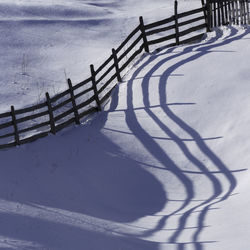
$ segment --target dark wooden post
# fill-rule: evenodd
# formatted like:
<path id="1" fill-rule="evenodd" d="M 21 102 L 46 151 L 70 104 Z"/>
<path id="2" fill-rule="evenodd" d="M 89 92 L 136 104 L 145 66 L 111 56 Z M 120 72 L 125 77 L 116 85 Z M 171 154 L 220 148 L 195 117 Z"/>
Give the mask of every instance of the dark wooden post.
<path id="1" fill-rule="evenodd" d="M 249 9 L 249 5 L 248 0 L 246 0 L 246 5 L 247 19 L 247 23 L 249 26 L 250 22 Z"/>
<path id="2" fill-rule="evenodd" d="M 178 18 L 178 2 L 179 1 L 175 0 L 174 9 L 174 13 L 175 25 L 176 41 L 176 45 L 179 45 L 179 33 Z"/>
<path id="3" fill-rule="evenodd" d="M 48 92 L 46 92 L 46 97 L 48 109 L 50 122 L 51 132 L 52 134 L 56 134 L 55 120 L 54 119 L 53 111 L 51 103 L 51 100 Z"/>
<path id="4" fill-rule="evenodd" d="M 143 42 L 144 48 L 147 53 L 149 53 L 149 48 L 147 39 L 145 29 L 143 18 L 142 16 L 139 17 L 140 25 L 140 29 L 142 33 Z"/>
<path id="5" fill-rule="evenodd" d="M 14 129 L 15 143 L 16 145 L 20 145 L 20 141 L 18 129 L 16 119 L 15 111 L 14 106 L 11 106 L 11 110 L 12 122 Z"/>
<path id="6" fill-rule="evenodd" d="M 202 0 L 202 2 L 204 10 L 204 17 L 206 22 L 207 28 L 207 32 L 210 32 L 212 28 L 212 8 L 211 4 L 209 0 L 207 0 L 207 2 L 205 5 L 204 0 Z"/>
<path id="7" fill-rule="evenodd" d="M 232 12 L 233 20 L 233 24 L 236 24 L 236 18 L 235 5 L 234 1 L 232 1 Z"/>
<path id="8" fill-rule="evenodd" d="M 114 59 L 114 63 L 116 71 L 117 78 L 118 82 L 121 82 L 122 81 L 121 77 L 120 72 L 118 61 L 116 50 L 113 48 L 112 50 L 112 54 Z"/>
<path id="9" fill-rule="evenodd" d="M 218 24 L 217 19 L 216 6 L 216 4 L 217 3 L 213 2 L 213 10 L 214 20 L 213 27 L 217 27 L 217 22 Z"/>
<path id="10" fill-rule="evenodd" d="M 101 111 L 101 106 L 99 98 L 97 89 L 96 84 L 96 74 L 94 69 L 94 65 L 92 63 L 90 66 L 92 81 L 92 82 L 94 93 L 95 98 L 97 106 L 98 111 Z"/>
<path id="11" fill-rule="evenodd" d="M 75 119 L 75 123 L 79 125 L 80 124 L 80 120 L 78 111 L 75 99 L 75 97 L 73 89 L 72 83 L 70 79 L 67 80 L 68 83 L 70 94 L 73 108 L 74 112 Z"/>

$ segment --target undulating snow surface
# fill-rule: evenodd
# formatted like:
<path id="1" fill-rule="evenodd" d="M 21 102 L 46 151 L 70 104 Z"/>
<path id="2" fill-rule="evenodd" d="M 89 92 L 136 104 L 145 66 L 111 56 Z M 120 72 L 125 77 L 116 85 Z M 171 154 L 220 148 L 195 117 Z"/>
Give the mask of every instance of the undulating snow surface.
<path id="1" fill-rule="evenodd" d="M 250 250 L 249 236 L 250 232 L 250 191 L 248 164 L 250 160 L 249 151 L 250 93 L 249 52 L 250 29 L 241 27 L 229 27 L 212 31 L 199 43 L 166 49 L 159 52 L 144 55 L 135 67 L 118 86 L 102 112 L 97 114 L 83 125 L 69 128 L 61 133 L 14 149 L 0 151 L 1 166 L 0 185 L 0 249 L 134 250 Z M 76 19 L 85 12 L 90 26 L 95 28 L 93 36 L 86 39 L 89 43 L 88 52 L 81 48 L 82 53 L 96 53 L 101 59 L 105 50 L 111 48 L 118 38 L 114 34 L 115 24 L 124 23 L 124 27 L 143 12 L 151 18 L 159 18 L 153 10 L 162 6 L 171 9 L 164 1 L 145 1 L 146 5 L 144 11 L 139 2 L 127 1 L 73 1 L 57 1 L 58 8 L 54 7 L 56 1 L 39 1 L 40 7 L 30 1 L 13 1 L 7 5 L 5 1 L 1 1 L 2 30 L 8 31 L 5 25 L 12 23 L 9 40 L 7 35 L 1 37 L 1 51 L 8 62 L 0 61 L 8 70 L 2 71 L 11 86 L 20 86 L 11 82 L 11 59 L 16 67 L 19 48 L 11 37 L 19 38 L 22 29 L 44 30 L 41 34 L 48 37 L 63 24 L 67 27 L 66 35 L 60 40 L 61 29 L 56 36 L 54 47 L 41 53 L 33 51 L 38 42 L 31 39 L 29 45 L 25 43 L 23 47 L 33 54 L 37 66 L 27 67 L 36 77 L 45 77 L 45 70 L 48 66 L 48 76 L 54 79 L 51 67 L 60 75 L 59 68 L 72 63 L 77 69 L 71 71 L 73 76 L 79 76 L 79 64 L 89 62 L 80 59 L 79 44 L 84 40 L 85 33 L 80 34 L 78 25 L 69 25 L 72 20 L 55 21 L 56 27 L 40 20 L 29 23 L 29 19 L 43 19 L 36 13 L 44 13 L 45 18 L 53 16 L 56 8 L 60 20 L 67 10 Z M 6 84 L 1 85 L 1 109 L 6 109 L 8 101 L 23 105 L 29 93 L 34 93 L 33 87 L 17 92 Z M 90 20 L 102 19 L 106 8 L 110 26 L 103 22 L 93 25 Z M 67 60 L 63 59 L 62 50 L 67 54 Z M 11 20 L 10 10 L 16 21 Z M 74 40 L 76 34 L 83 36 Z M 27 36 L 23 34 L 23 39 L 27 42 Z M 21 93 L 27 96 L 21 100 Z M 53 53 L 57 54 L 53 63 Z M 92 62 L 97 58 L 90 57 Z M 68 49 L 63 48 L 65 42 Z"/>

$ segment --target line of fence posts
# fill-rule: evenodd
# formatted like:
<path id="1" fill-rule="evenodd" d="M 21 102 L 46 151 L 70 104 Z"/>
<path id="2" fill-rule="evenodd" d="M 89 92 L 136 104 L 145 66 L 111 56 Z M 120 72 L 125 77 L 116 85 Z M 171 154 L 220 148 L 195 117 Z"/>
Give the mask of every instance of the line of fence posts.
<path id="1" fill-rule="evenodd" d="M 57 128 L 55 121 L 55 116 L 54 118 L 52 103 L 51 98 L 48 92 L 45 93 L 46 101 L 46 105 L 48 109 L 50 131 L 52 134 L 56 134 Z M 92 63 L 90 68 L 92 87 L 94 94 L 94 99 L 97 105 L 96 110 L 101 112 L 101 101 L 98 94 L 96 78 L 97 74 Z M 67 80 L 69 92 L 73 110 L 75 123 L 80 125 L 80 117 L 76 103 L 74 92 L 74 88 L 70 79 Z M 139 18 L 139 29 L 141 33 L 143 41 L 143 47 L 146 53 L 150 53 L 148 41 L 145 29 L 144 21 L 142 15 Z M 14 129 L 15 145 L 20 145 L 20 140 L 18 128 L 14 106 L 11 106 L 11 112 L 12 122 Z M 174 13 L 175 31 L 176 45 L 180 45 L 179 35 L 178 12 L 178 2 L 179 1 L 175 0 L 174 5 Z M 122 77 L 121 77 L 117 52 L 113 47 L 112 52 L 112 57 L 113 57 L 116 74 L 117 81 L 120 82 L 122 81 Z M 204 15 L 207 25 L 207 29 L 209 32 L 210 27 L 209 23 L 211 12 L 206 13 L 204 8 Z M 204 0 L 201 0 L 203 8 L 205 5 Z M 208 4 L 206 9 L 208 11 Z"/>

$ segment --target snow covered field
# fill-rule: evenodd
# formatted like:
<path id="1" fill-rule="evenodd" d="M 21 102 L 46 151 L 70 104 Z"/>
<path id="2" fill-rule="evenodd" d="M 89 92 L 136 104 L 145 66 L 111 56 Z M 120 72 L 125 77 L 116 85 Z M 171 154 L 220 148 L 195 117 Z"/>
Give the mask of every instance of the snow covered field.
<path id="1" fill-rule="evenodd" d="M 1 249 L 145 250 L 250 250 L 250 197 L 248 193 L 250 189 L 248 165 L 250 158 L 249 154 L 250 90 L 249 79 L 250 28 L 229 27 L 213 31 L 199 43 L 163 50 L 158 53 L 145 55 L 114 92 L 104 111 L 98 114 L 84 126 L 72 127 L 56 136 L 50 136 L 31 144 L 0 152 L 1 165 L 0 194 L 0 245 Z M 118 20 L 130 29 L 129 22 L 142 14 L 158 20 L 162 12 L 172 11 L 172 3 L 166 6 L 166 1 L 145 1 L 147 7 L 143 11 L 138 1 L 118 1 L 75 1 L 74 18 L 78 12 L 86 12 L 89 20 L 102 19 L 105 7 L 109 12 L 109 26 L 103 22 L 94 25 L 89 21 L 84 24 L 95 28 L 92 38 L 86 38 L 89 45 L 87 52 L 82 47 L 80 52 L 93 62 L 104 56 L 121 37 L 113 35 Z M 86 32 L 80 34 L 79 29 L 69 23 L 69 14 L 64 22 L 70 36 L 66 35 L 59 39 L 61 31 L 56 35 L 54 49 L 41 54 L 25 44 L 27 58 L 31 57 L 28 52 L 37 53 L 34 57 L 37 67 L 27 66 L 27 73 L 35 77 L 45 77 L 46 66 L 50 77 L 54 80 L 60 75 L 62 82 L 65 75 L 58 69 L 63 68 L 81 80 L 80 67 L 91 62 L 82 60 L 78 50 Z M 21 49 L 17 45 L 15 52 L 5 44 L 12 46 L 12 38 L 2 35 L 1 40 L 1 51 L 5 56 L 1 62 L 8 70 L 2 72 L 10 85 L 1 81 L 1 110 L 14 103 L 21 105 L 35 92 L 30 84 L 28 90 L 15 91 L 21 84 L 11 82 L 11 59 L 16 66 Z M 12 1 L 14 22 L 11 18 L 8 5 L 1 0 L 1 28 L 7 32 L 6 24 L 14 23 L 12 37 L 20 38 L 18 25 L 38 32 L 41 28 L 46 36 L 55 35 L 51 24 L 31 22 L 22 19 L 43 19 L 34 14 L 37 6 L 28 1 Z M 53 1 L 40 1 L 39 13 L 47 17 L 60 8 L 52 8 Z M 72 1 L 56 1 L 65 9 L 72 10 Z M 62 85 L 46 85 L 44 89 L 55 86 L 59 89 Z M 30 40 L 31 47 L 37 46 L 35 40 Z M 195 6 L 187 2 L 183 1 L 183 6 Z M 105 30 L 109 37 L 97 33 Z M 92 6 L 98 2 L 102 8 Z M 68 49 L 62 47 L 66 40 Z M 90 57 L 95 51 L 98 57 Z M 75 34 L 83 36 L 76 40 Z M 26 43 L 28 38 L 23 34 Z M 11 52 L 9 59 L 7 51 Z M 62 24 L 57 20 L 56 25 Z"/>

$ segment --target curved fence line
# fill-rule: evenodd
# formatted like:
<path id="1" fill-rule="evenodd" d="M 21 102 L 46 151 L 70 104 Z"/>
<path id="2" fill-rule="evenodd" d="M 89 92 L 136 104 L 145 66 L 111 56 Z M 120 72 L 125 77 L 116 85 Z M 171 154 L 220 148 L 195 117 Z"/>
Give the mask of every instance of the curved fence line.
<path id="1" fill-rule="evenodd" d="M 149 52 L 152 47 L 156 45 L 159 47 L 164 46 L 175 46 L 180 44 L 189 43 L 196 40 L 201 39 L 205 32 L 208 31 L 218 23 L 214 23 L 216 12 L 221 13 L 221 9 L 216 8 L 214 1 L 210 1 L 205 4 L 202 0 L 203 6 L 204 7 L 181 13 L 177 12 L 178 3 L 175 0 L 174 15 L 165 19 L 144 25 L 143 17 L 139 17 L 139 24 L 117 48 L 112 50 L 111 56 L 101 65 L 95 70 L 94 65 L 90 65 L 90 77 L 80 83 L 73 85 L 70 79 L 68 79 L 68 89 L 52 97 L 46 92 L 44 102 L 25 108 L 16 110 L 12 105 L 10 111 L 0 114 L 0 149 L 7 148 L 33 141 L 39 138 L 47 136 L 50 133 L 55 134 L 64 128 L 74 123 L 79 124 L 81 119 L 96 112 L 101 111 L 102 104 L 108 99 L 112 91 L 125 74 L 128 67 L 138 56 L 144 52 Z M 222 7 L 224 8 L 226 2 L 230 3 L 230 7 L 232 1 L 223 1 Z M 241 19 L 246 21 L 248 16 L 246 14 Z M 248 10 L 248 5 L 243 9 Z M 197 30 L 201 33 L 197 35 Z"/>

